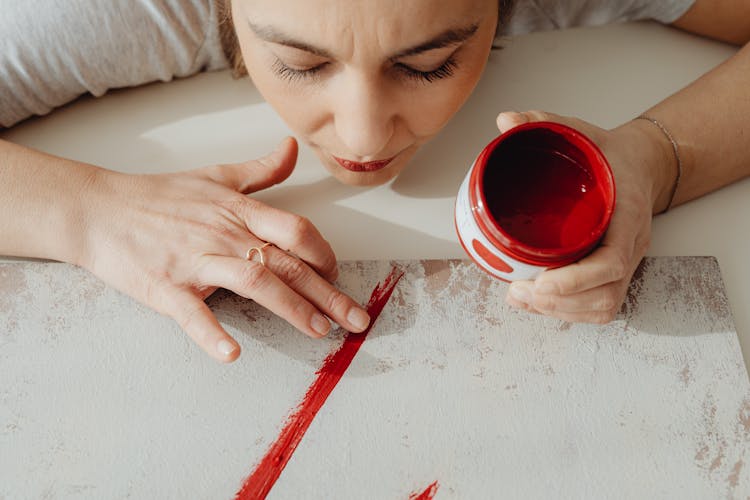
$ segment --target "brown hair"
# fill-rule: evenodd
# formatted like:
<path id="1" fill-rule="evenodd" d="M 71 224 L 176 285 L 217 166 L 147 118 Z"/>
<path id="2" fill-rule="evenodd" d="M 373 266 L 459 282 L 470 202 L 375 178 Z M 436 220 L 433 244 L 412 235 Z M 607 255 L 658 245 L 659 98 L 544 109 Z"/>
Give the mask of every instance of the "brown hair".
<path id="1" fill-rule="evenodd" d="M 218 11 L 220 37 L 223 50 L 233 74 L 236 79 L 248 75 L 241 52 L 238 39 L 233 25 L 231 9 L 231 0 L 216 0 Z M 499 0 L 499 5 L 498 30 L 508 22 L 512 14 L 515 4 L 515 0 Z"/>

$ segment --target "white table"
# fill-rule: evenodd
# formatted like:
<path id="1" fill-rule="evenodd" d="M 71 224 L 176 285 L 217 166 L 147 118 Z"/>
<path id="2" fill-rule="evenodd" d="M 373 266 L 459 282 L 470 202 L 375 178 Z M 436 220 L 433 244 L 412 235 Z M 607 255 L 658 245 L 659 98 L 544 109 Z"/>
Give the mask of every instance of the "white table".
<path id="1" fill-rule="evenodd" d="M 604 127 L 616 126 L 669 95 L 734 53 L 735 47 L 709 41 L 652 23 L 628 24 L 516 36 L 492 55 L 485 75 L 467 104 L 442 133 L 419 153 L 411 165 L 392 184 L 374 189 L 348 188 L 329 178 L 312 154 L 303 147 L 297 169 L 288 182 L 259 196 L 276 206 L 308 216 L 331 242 L 339 259 L 418 258 L 466 258 L 454 234 L 452 218 L 453 199 L 472 158 L 496 133 L 494 118 L 500 110 L 540 109 L 580 117 Z M 44 118 L 30 121 L 4 134 L 7 139 L 52 153 L 128 172 L 164 172 L 253 158 L 266 153 L 288 130 L 247 79 L 233 81 L 227 72 L 200 75 L 186 80 L 116 92 L 99 99 L 83 99 Z M 750 210 L 750 180 L 746 180 L 655 218 L 650 255 L 714 255 L 721 266 L 746 363 L 750 354 L 750 282 L 746 259 L 750 252 L 750 233 L 746 215 Z M 369 237 L 351 237 L 364 229 Z"/>

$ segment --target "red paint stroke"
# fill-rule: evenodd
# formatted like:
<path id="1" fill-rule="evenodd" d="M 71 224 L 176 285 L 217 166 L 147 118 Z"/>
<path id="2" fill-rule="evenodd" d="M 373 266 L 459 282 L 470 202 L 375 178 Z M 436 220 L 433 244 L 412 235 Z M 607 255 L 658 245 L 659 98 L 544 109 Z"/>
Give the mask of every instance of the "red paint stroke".
<path id="1" fill-rule="evenodd" d="M 247 500 L 264 499 L 272 488 L 317 414 L 351 363 L 387 302 L 403 274 L 395 266 L 382 284 L 378 283 L 372 293 L 366 308 L 371 320 L 367 329 L 360 333 L 347 332 L 342 344 L 337 350 L 326 357 L 320 369 L 316 372 L 317 378 L 308 389 L 302 401 L 297 407 L 295 412 L 289 417 L 278 438 L 271 446 L 236 495 L 234 500 Z"/>
<path id="2" fill-rule="evenodd" d="M 438 482 L 436 481 L 431 484 L 423 491 L 420 493 L 413 493 L 409 496 L 409 500 L 432 500 L 434 497 L 439 487 Z"/>

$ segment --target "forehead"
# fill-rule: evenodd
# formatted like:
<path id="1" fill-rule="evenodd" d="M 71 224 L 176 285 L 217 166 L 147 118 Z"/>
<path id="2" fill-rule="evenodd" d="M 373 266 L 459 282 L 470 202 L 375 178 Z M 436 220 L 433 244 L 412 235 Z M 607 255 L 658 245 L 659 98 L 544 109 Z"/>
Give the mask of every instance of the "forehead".
<path id="1" fill-rule="evenodd" d="M 413 44 L 417 44 L 448 29 L 459 28 L 485 21 L 498 5 L 498 0 L 237 0 L 240 6 L 240 16 L 256 25 L 269 26 L 284 33 L 323 47 L 345 52 L 364 52 L 377 50 L 386 52 L 397 51 Z"/>

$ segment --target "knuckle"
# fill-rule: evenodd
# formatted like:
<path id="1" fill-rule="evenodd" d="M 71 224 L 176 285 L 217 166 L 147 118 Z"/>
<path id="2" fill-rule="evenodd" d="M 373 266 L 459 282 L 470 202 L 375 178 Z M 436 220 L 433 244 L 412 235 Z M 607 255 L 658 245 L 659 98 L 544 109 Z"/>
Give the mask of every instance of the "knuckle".
<path id="1" fill-rule="evenodd" d="M 287 255 L 280 260 L 274 271 L 281 280 L 288 284 L 293 284 L 300 285 L 309 279 L 310 272 L 308 267 L 303 262 L 296 258 Z"/>
<path id="2" fill-rule="evenodd" d="M 258 262 L 254 261 L 247 261 L 246 265 L 242 267 L 242 270 L 238 278 L 240 286 L 244 289 L 249 290 L 253 290 L 262 288 L 267 278 L 266 270 L 264 266 Z"/>
<path id="3" fill-rule="evenodd" d="M 179 321 L 180 326 L 187 330 L 191 330 L 191 326 L 194 324 L 198 313 L 197 308 L 193 306 L 194 307 L 189 307 L 182 311 Z"/>
<path id="4" fill-rule="evenodd" d="M 614 292 L 608 292 L 601 297 L 596 305 L 596 310 L 605 312 L 613 310 L 617 307 L 619 302 L 619 298 L 615 297 Z"/>
<path id="5" fill-rule="evenodd" d="M 349 302 L 346 296 L 342 293 L 337 290 L 332 290 L 325 299 L 324 304 L 325 310 L 332 313 L 338 311 L 342 312 L 346 310 L 349 306 Z"/>
<path id="6" fill-rule="evenodd" d="M 621 251 L 615 252 L 615 254 L 609 267 L 610 271 L 610 276 L 613 281 L 619 281 L 624 279 L 627 277 L 629 265 L 629 260 Z"/>
<path id="7" fill-rule="evenodd" d="M 533 303 L 533 307 L 538 310 L 542 311 L 546 313 L 550 313 L 556 311 L 558 307 L 557 301 L 555 297 L 547 296 L 535 296 Z"/>
<path id="8" fill-rule="evenodd" d="M 313 227 L 312 223 L 305 217 L 297 215 L 292 215 L 289 224 L 289 233 L 294 246 L 305 243 L 308 239 Z"/>
<path id="9" fill-rule="evenodd" d="M 331 251 L 324 264 L 322 265 L 321 270 L 324 274 L 329 275 L 332 280 L 337 279 L 338 275 L 338 267 L 336 258 L 332 251 Z"/>
<path id="10" fill-rule="evenodd" d="M 207 334 L 203 329 L 194 327 L 201 313 L 201 308 L 196 305 L 191 305 L 185 307 L 175 319 L 182 330 L 188 333 L 190 337 L 199 343 L 206 338 Z"/>
<path id="11" fill-rule="evenodd" d="M 609 311 L 604 311 L 594 314 L 592 318 L 593 323 L 601 325 L 605 325 L 609 323 L 615 319 L 616 314 L 616 310 L 607 310 Z"/>
<path id="12" fill-rule="evenodd" d="M 571 268 L 571 272 L 567 272 L 565 276 L 558 280 L 558 287 L 561 294 L 566 295 L 578 291 L 583 287 L 582 276 L 581 272 L 577 272 L 579 264 L 574 264 Z"/>
<path id="13" fill-rule="evenodd" d="M 238 192 L 232 191 L 226 191 L 220 199 L 212 200 L 214 206 L 219 209 L 219 213 L 226 216 L 226 215 L 239 212 L 243 206 L 249 206 L 250 199 Z"/>

